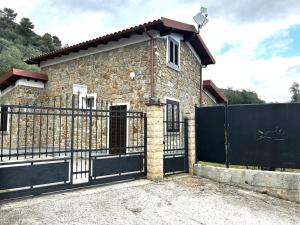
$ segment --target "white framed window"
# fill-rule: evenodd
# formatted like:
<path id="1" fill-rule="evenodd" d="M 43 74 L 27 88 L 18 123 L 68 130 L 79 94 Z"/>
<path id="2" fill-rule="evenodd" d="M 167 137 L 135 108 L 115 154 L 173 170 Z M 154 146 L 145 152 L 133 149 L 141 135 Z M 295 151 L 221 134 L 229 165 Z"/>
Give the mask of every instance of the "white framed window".
<path id="1" fill-rule="evenodd" d="M 176 70 L 179 71 L 180 65 L 180 41 L 175 40 L 175 39 L 170 36 L 168 36 L 167 41 L 167 65 L 171 68 Z"/>
<path id="2" fill-rule="evenodd" d="M 96 103 L 97 95 L 96 93 L 92 93 L 90 94 L 84 95 L 80 95 L 79 98 L 79 107 L 82 109 L 88 109 L 93 108 L 91 109 L 96 109 Z"/>

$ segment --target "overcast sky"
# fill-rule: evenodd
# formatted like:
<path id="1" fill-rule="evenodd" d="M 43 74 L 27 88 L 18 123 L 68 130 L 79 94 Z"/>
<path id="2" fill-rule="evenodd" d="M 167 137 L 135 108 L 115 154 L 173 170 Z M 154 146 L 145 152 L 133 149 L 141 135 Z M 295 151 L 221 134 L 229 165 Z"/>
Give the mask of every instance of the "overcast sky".
<path id="1" fill-rule="evenodd" d="M 269 101 L 284 102 L 290 99 L 289 88 L 294 81 L 300 82 L 300 0 L 205 0 L 201 1 L 193 0 L 97 0 L 29 0 L 23 1 L 19 0 L 0 0 L 0 8 L 9 7 L 14 9 L 18 14 L 17 21 L 22 17 L 29 17 L 35 25 L 35 32 L 41 34 L 48 32 L 59 37 L 64 44 L 73 44 L 100 36 L 104 34 L 122 29 L 158 18 L 162 16 L 189 23 L 194 23 L 192 18 L 199 10 L 201 5 L 207 6 L 209 15 L 209 23 L 200 31 L 203 38 L 216 60 L 216 64 L 208 66 L 204 71 L 204 79 L 211 79 L 221 88 L 231 87 L 241 89 L 241 88 L 255 90 L 263 100 Z"/>

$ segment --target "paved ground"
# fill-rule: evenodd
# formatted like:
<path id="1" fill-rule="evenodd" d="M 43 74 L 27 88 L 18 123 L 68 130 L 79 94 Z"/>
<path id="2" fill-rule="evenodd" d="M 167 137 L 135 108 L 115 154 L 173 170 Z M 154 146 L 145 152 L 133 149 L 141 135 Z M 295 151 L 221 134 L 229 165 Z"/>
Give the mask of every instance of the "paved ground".
<path id="1" fill-rule="evenodd" d="M 146 180 L 142 180 L 107 186 L 87 189 L 20 200 L 7 203 L 0 202 L 0 225 L 26 224 L 30 225 L 47 224 L 55 225 L 60 224 L 70 224 L 74 225 L 81 224 L 87 225 L 92 224 L 206 224 L 237 224 L 248 225 L 261 224 L 265 225 L 270 224 L 300 224 L 300 205 L 298 204 L 256 193 L 213 182 L 208 180 L 189 177 L 174 178 L 160 183 L 154 183 Z"/>

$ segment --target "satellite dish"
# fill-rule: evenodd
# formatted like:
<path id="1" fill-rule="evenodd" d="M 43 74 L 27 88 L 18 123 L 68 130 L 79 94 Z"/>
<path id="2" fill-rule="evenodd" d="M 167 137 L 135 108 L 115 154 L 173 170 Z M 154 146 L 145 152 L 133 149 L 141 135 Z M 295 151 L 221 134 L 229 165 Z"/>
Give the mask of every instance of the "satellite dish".
<path id="1" fill-rule="evenodd" d="M 193 18 L 194 20 L 198 25 L 198 33 L 202 27 L 208 23 L 208 19 L 207 18 L 208 14 L 207 12 L 207 8 L 203 7 L 201 7 L 200 10 L 200 12 L 196 14 Z"/>

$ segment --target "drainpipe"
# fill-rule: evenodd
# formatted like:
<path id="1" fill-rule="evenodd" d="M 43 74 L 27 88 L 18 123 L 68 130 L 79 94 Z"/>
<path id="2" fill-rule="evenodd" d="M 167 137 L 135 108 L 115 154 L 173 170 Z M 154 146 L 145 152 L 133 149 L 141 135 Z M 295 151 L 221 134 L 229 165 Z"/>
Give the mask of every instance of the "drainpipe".
<path id="1" fill-rule="evenodd" d="M 151 50 L 150 55 L 151 62 L 150 65 L 150 97 L 154 97 L 155 96 L 154 89 L 154 82 L 155 84 L 154 75 L 154 39 L 152 35 L 147 31 L 146 27 L 144 27 L 144 30 L 147 35 L 150 39 Z"/>
<path id="2" fill-rule="evenodd" d="M 200 64 L 200 72 L 199 70 L 200 74 L 200 99 L 199 97 L 200 104 L 200 108 L 202 105 L 202 92 L 203 88 L 202 75 L 202 64 Z"/>

